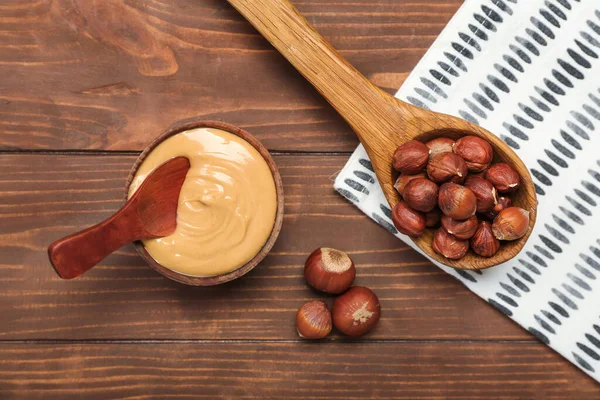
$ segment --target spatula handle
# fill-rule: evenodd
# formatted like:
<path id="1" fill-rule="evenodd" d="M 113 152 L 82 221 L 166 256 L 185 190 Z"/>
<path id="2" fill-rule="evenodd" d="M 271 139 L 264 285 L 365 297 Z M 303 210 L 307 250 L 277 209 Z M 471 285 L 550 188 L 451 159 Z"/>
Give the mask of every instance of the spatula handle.
<path id="1" fill-rule="evenodd" d="M 363 144 L 368 144 L 370 137 L 362 137 L 375 130 L 374 121 L 389 119 L 389 114 L 398 114 L 396 101 L 390 101 L 391 96 L 374 85 L 344 59 L 310 24 L 295 8 L 288 0 L 228 0 L 279 52 L 287 58 L 290 62 L 327 100 L 346 120 L 354 130 Z M 397 110 L 392 112 L 393 105 Z"/>
<path id="2" fill-rule="evenodd" d="M 48 254 L 52 265 L 59 276 L 64 279 L 72 279 L 86 272 L 110 254 L 128 243 L 136 239 L 136 231 L 140 231 L 137 226 L 132 226 L 137 219 L 135 208 L 129 207 L 121 210 L 108 219 L 96 225 L 58 240 L 51 244 L 48 249 Z"/>

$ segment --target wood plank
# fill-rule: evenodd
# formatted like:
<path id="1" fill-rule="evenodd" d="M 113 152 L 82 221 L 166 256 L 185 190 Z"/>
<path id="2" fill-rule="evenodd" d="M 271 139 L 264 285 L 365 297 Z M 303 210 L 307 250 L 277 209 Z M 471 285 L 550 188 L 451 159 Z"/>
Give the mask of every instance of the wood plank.
<path id="1" fill-rule="evenodd" d="M 0 6 L 0 74 L 3 78 L 0 99 L 0 149 L 85 149 L 140 150 L 175 120 L 196 116 L 224 121 L 244 127 L 259 137 L 270 150 L 351 151 L 357 144 L 357 140 L 344 122 L 283 58 L 278 54 L 223 0 L 140 1 L 26 0 Z M 294 2 L 312 23 L 365 75 L 392 92 L 397 89 L 461 4 L 461 0 L 366 1 L 348 0 L 335 1 L 303 0 Z"/>
<path id="2" fill-rule="evenodd" d="M 64 282 L 56 276 L 47 259 L 46 248 L 54 240 L 105 218 L 118 209 L 124 197 L 124 184 L 135 157 L 129 156 L 0 154 L 0 321 L 0 339 L 170 338 L 189 339 L 295 339 L 294 313 L 304 301 L 320 298 L 331 300 L 310 290 L 304 282 L 302 270 L 306 257 L 317 247 L 326 246 L 348 250 L 358 266 L 357 284 L 371 287 L 381 298 L 383 317 L 372 338 L 533 339 L 524 331 L 372 221 L 333 191 L 331 178 L 346 162 L 347 156 L 276 156 L 284 184 L 286 214 L 281 235 L 273 251 L 261 265 L 242 279 L 214 288 L 188 287 L 168 280 L 146 267 L 131 246 L 127 246 L 79 279 Z"/>
<path id="3" fill-rule="evenodd" d="M 0 397 L 4 399 L 26 398 L 31 399 L 182 399 L 339 399 L 350 400 L 361 399 L 540 399 L 597 399 L 600 395 L 600 386 L 541 343 L 321 343 L 199 343 L 67 344 L 0 344 Z"/>

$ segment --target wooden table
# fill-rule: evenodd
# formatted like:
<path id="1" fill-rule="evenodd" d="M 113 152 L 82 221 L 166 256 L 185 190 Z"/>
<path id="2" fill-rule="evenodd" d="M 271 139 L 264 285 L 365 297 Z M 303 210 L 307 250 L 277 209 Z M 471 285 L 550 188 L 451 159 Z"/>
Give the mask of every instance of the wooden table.
<path id="1" fill-rule="evenodd" d="M 332 190 L 332 179 L 358 143 L 351 131 L 318 94 L 223 0 L 3 0 L 0 5 L 0 399 L 356 399 L 367 398 L 392 399 L 599 399 L 600 386 L 565 360 L 367 218 Z M 122 204 L 126 176 L 139 151 L 174 120 L 198 115 L 239 125 L 254 133 L 271 151 L 280 167 L 285 187 L 285 218 L 282 233 L 270 256 L 254 271 L 238 281 L 212 288 L 187 287 L 166 279 L 146 267 L 129 245 L 83 277 L 61 282 L 47 262 L 46 247 L 53 240 L 109 216 Z M 391 93 L 396 90 L 460 5 L 460 0 L 301 0 L 294 3 L 359 70 Z M 307 288 L 301 270 L 308 253 L 322 245 L 349 251 L 358 266 L 357 284 L 371 286 L 381 299 L 383 316 L 377 329 L 365 339 L 349 340 L 337 334 L 320 343 L 302 342 L 295 333 L 294 318 L 297 308 L 307 300 L 325 298 Z"/>

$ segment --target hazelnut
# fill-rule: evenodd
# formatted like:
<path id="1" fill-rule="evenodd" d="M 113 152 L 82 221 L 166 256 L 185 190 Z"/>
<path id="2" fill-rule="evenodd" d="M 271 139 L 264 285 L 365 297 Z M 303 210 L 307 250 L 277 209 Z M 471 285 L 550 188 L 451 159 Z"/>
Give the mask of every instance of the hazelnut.
<path id="1" fill-rule="evenodd" d="M 440 187 L 438 199 L 438 205 L 444 215 L 445 215 L 456 220 L 466 220 L 475 214 L 477 202 L 475 194 L 469 189 L 463 186 L 453 183 L 445 183 Z"/>
<path id="2" fill-rule="evenodd" d="M 336 328 L 343 333 L 350 336 L 359 336 L 364 334 L 373 329 L 379 320 L 380 316 L 380 302 L 376 295 L 367 287 L 353 287 L 344 294 L 335 299 L 332 308 L 333 323 Z"/>
<path id="3" fill-rule="evenodd" d="M 496 205 L 491 212 L 483 213 L 485 217 L 492 221 L 493 221 L 500 212 L 505 209 L 512 206 L 512 202 L 510 198 L 508 197 L 499 197 Z"/>
<path id="4" fill-rule="evenodd" d="M 500 240 L 506 240 L 508 241 L 520 239 L 526 234 L 529 226 L 529 212 L 519 207 L 509 207 L 499 213 L 492 225 L 492 230 L 496 238 Z"/>
<path id="5" fill-rule="evenodd" d="M 443 228 L 440 228 L 434 233 L 432 246 L 435 252 L 451 260 L 457 260 L 465 256 L 469 248 L 469 242 L 466 240 L 461 240 L 451 235 Z"/>
<path id="6" fill-rule="evenodd" d="M 441 210 L 437 207 L 432 210 L 426 213 L 425 214 L 425 224 L 427 228 L 432 228 L 437 226 L 440 222 L 442 215 Z"/>
<path id="7" fill-rule="evenodd" d="M 296 317 L 296 326 L 298 335 L 302 338 L 309 339 L 320 339 L 325 337 L 332 331 L 332 319 L 331 314 L 326 305 L 323 301 L 311 301 L 304 304 L 298 311 Z"/>
<path id="8" fill-rule="evenodd" d="M 403 197 L 405 202 L 412 208 L 417 211 L 428 212 L 434 209 L 437 205 L 438 191 L 438 186 L 433 182 L 424 178 L 419 178 L 410 181 L 405 187 Z"/>
<path id="9" fill-rule="evenodd" d="M 490 257 L 497 253 L 501 243 L 497 240 L 492 231 L 492 225 L 486 221 L 482 221 L 479 225 L 475 233 L 471 239 L 470 244 L 471 248 L 475 254 L 485 257 Z"/>
<path id="10" fill-rule="evenodd" d="M 327 293 L 336 294 L 346 291 L 352 284 L 355 278 L 356 270 L 353 262 L 349 256 L 344 252 L 335 249 L 327 248 L 318 248 L 307 259 L 305 263 L 304 274 L 305 278 L 309 285 L 316 289 Z"/>
<path id="11" fill-rule="evenodd" d="M 443 216 L 441 220 L 442 226 L 448 233 L 456 237 L 457 239 L 464 240 L 471 238 L 475 233 L 478 227 L 478 220 L 476 216 L 473 216 L 466 220 L 460 221 L 455 220 L 447 216 Z"/>
<path id="12" fill-rule="evenodd" d="M 414 210 L 407 205 L 404 201 L 400 201 L 395 206 L 392 213 L 392 218 L 394 225 L 398 230 L 400 232 L 406 235 L 413 236 L 418 236 L 422 235 L 425 228 L 425 218 L 422 212 Z"/>
<path id="13" fill-rule="evenodd" d="M 479 176 L 469 176 L 465 183 L 465 187 L 469 188 L 475 195 L 477 199 L 477 212 L 483 213 L 491 211 L 497 204 L 497 192 L 492 183 Z"/>
<path id="14" fill-rule="evenodd" d="M 486 169 L 493 159 L 493 150 L 491 146 L 487 141 L 475 136 L 466 136 L 457 140 L 453 149 L 455 153 L 464 159 L 469 171 L 476 172 L 480 172 Z"/>
<path id="15" fill-rule="evenodd" d="M 476 177 L 480 177 L 484 179 L 485 179 L 485 174 L 487 170 L 486 168 L 484 171 L 475 173 L 476 172 L 469 172 L 468 177 L 472 177 L 472 176 Z"/>
<path id="16" fill-rule="evenodd" d="M 496 213 L 499 213 L 505 209 L 508 208 L 512 206 L 512 202 L 510 198 L 502 196 L 498 198 L 498 201 L 496 205 L 492 211 Z"/>
<path id="17" fill-rule="evenodd" d="M 429 148 L 424 144 L 415 140 L 412 140 L 398 147 L 394 153 L 393 158 L 393 167 L 402 173 L 407 174 L 415 174 L 423 170 L 426 166 L 429 159 Z"/>
<path id="18" fill-rule="evenodd" d="M 520 178 L 516 170 L 509 165 L 504 163 L 499 163 L 491 166 L 486 172 L 485 179 L 492 183 L 499 193 L 507 193 L 515 191 L 520 186 Z"/>
<path id="19" fill-rule="evenodd" d="M 445 182 L 462 183 L 467 178 L 468 170 L 464 160 L 459 156 L 453 153 L 442 153 L 432 158 L 427 167 L 427 173 L 430 179 L 436 183 L 440 184 Z"/>
<path id="20" fill-rule="evenodd" d="M 403 196 L 404 190 L 407 184 L 414 179 L 421 178 L 426 178 L 426 175 L 424 171 L 420 173 L 414 175 L 400 174 L 395 183 L 394 186 L 398 193 L 402 196 Z"/>
<path id="21" fill-rule="evenodd" d="M 429 147 L 430 151 L 429 159 L 430 160 L 436 156 L 441 153 L 448 152 L 453 152 L 454 140 L 444 137 L 439 137 L 426 143 L 427 147 Z"/>

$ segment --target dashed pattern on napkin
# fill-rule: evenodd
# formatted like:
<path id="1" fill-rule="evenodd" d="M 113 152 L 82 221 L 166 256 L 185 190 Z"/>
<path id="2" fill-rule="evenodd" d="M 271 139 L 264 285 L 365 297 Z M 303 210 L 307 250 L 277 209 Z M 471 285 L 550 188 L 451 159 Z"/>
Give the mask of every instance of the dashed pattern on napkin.
<path id="1" fill-rule="evenodd" d="M 439 265 L 507 316 L 511 317 L 543 342 L 549 345 L 596 379 L 600 381 L 600 230 L 596 229 L 600 196 L 600 116 L 600 4 L 589 0 L 467 0 L 399 91 L 397 97 L 420 107 L 458 116 L 483 126 L 495 133 L 514 149 L 530 168 L 538 196 L 539 206 L 536 227 L 524 250 L 510 262 L 485 271 L 459 271 Z M 375 179 L 373 169 L 363 148 L 359 147 L 335 181 L 335 188 L 379 224 L 411 245 L 410 239 L 398 233 L 391 222 L 391 211 Z"/>

